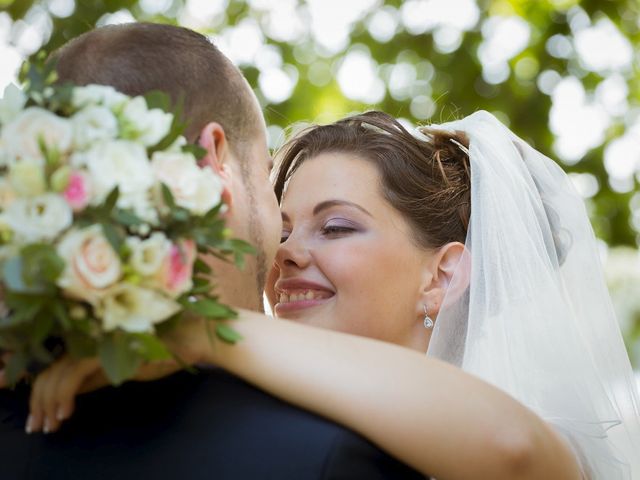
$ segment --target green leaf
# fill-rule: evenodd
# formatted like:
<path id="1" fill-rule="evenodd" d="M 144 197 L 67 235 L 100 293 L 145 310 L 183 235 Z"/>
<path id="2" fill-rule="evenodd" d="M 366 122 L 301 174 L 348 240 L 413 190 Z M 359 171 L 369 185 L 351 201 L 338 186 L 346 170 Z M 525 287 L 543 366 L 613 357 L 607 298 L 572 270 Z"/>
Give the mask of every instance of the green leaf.
<path id="1" fill-rule="evenodd" d="M 213 287 L 209 279 L 200 277 L 194 277 L 193 282 L 193 286 L 190 292 L 191 295 L 202 294 L 207 294 L 212 291 Z"/>
<path id="2" fill-rule="evenodd" d="M 176 208 L 172 210 L 172 217 L 174 221 L 179 222 L 184 222 L 188 221 L 191 215 L 188 210 L 185 209 L 180 207 L 176 207 Z"/>
<path id="3" fill-rule="evenodd" d="M 235 311 L 225 305 L 221 304 L 214 300 L 210 299 L 201 299 L 194 302 L 187 301 L 183 304 L 185 308 L 199 315 L 209 319 L 227 319 L 236 318 L 237 314 Z"/>
<path id="4" fill-rule="evenodd" d="M 225 324 L 218 324 L 216 327 L 216 335 L 222 340 L 227 343 L 234 344 L 241 340 L 242 336 L 237 332 L 227 325 Z"/>
<path id="5" fill-rule="evenodd" d="M 109 213 L 112 212 L 117 202 L 119 195 L 119 186 L 115 186 L 108 195 L 106 199 L 103 207 L 105 211 Z"/>
<path id="6" fill-rule="evenodd" d="M 197 258 L 194 263 L 193 271 L 196 273 L 210 274 L 212 271 L 210 266 L 200 258 Z"/>
<path id="7" fill-rule="evenodd" d="M 203 158 L 207 155 L 207 150 L 196 144 L 187 144 L 182 147 L 182 152 L 189 153 L 193 155 L 197 161 Z"/>
<path id="8" fill-rule="evenodd" d="M 114 385 L 119 385 L 126 380 L 133 377 L 141 363 L 142 359 L 138 353 L 131 346 L 131 341 L 130 336 L 123 332 L 117 331 L 104 337 L 98 347 L 98 354 L 106 374 L 110 381 Z"/>
<path id="9" fill-rule="evenodd" d="M 157 108 L 171 113 L 170 102 L 170 98 L 167 93 L 159 90 L 152 90 L 143 95 L 146 102 L 148 109 L 152 109 Z"/>
<path id="10" fill-rule="evenodd" d="M 133 212 L 129 210 L 119 209 L 115 209 L 112 213 L 112 218 L 117 222 L 123 225 L 128 226 L 139 225 L 145 222 Z"/>
<path id="11" fill-rule="evenodd" d="M 119 252 L 123 243 L 123 239 L 121 234 L 118 230 L 112 223 L 108 222 L 102 222 L 101 225 L 103 233 L 115 252 Z"/>
<path id="12" fill-rule="evenodd" d="M 175 201 L 172 193 L 168 186 L 162 182 L 161 187 L 163 200 L 166 205 L 170 210 L 174 210 L 176 207 Z"/>
<path id="13" fill-rule="evenodd" d="M 0 328 L 2 329 L 11 328 L 32 321 L 41 310 L 45 301 L 42 297 L 33 296 L 33 301 L 25 305 L 23 305 L 19 308 L 14 308 L 12 313 L 8 316 L 0 319 Z"/>
<path id="14" fill-rule="evenodd" d="M 136 351 L 146 360 L 151 361 L 164 360 L 172 358 L 172 354 L 161 340 L 152 334 L 137 334 L 132 336 L 132 348 Z"/>
<path id="15" fill-rule="evenodd" d="M 36 317 L 35 320 L 29 329 L 29 333 L 30 341 L 34 343 L 39 343 L 44 341 L 51 333 L 51 331 L 54 326 L 54 319 L 52 316 L 45 314 L 41 314 Z"/>
<path id="16" fill-rule="evenodd" d="M 84 358 L 96 356 L 98 350 L 96 341 L 87 335 L 77 331 L 72 331 L 65 334 L 65 343 L 67 350 L 72 357 L 77 358 Z"/>
<path id="17" fill-rule="evenodd" d="M 71 328 L 71 321 L 65 304 L 62 300 L 56 299 L 49 304 L 49 308 L 64 330 L 67 330 Z"/>
<path id="18" fill-rule="evenodd" d="M 50 287 L 55 287 L 54 283 L 64 269 L 65 263 L 63 259 L 58 255 L 54 246 L 49 244 L 30 244 L 21 249 L 21 256 L 23 260 L 22 273 L 23 279 L 27 285 L 42 285 L 47 288 L 47 282 Z"/>

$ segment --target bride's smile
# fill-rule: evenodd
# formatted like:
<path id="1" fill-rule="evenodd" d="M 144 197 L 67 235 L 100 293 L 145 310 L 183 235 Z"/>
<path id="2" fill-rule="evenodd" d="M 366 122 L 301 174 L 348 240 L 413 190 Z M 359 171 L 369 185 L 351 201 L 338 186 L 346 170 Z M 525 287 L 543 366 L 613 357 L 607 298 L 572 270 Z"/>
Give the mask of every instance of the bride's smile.
<path id="1" fill-rule="evenodd" d="M 426 349 L 427 333 L 422 326 L 424 296 L 422 286 L 431 276 L 424 268 L 432 254 L 416 245 L 408 221 L 385 199 L 381 176 L 375 162 L 359 155 L 341 152 L 326 152 L 318 155 L 302 164 L 292 176 L 282 201 L 283 232 L 273 271 L 267 286 L 267 293 L 275 315 L 303 323 L 408 345 L 416 340 L 416 330 L 421 338 L 421 348 Z M 338 317 L 343 321 L 327 324 Z"/>
<path id="2" fill-rule="evenodd" d="M 308 281 L 303 278 L 291 278 L 277 282 L 275 286 L 276 302 L 274 306 L 274 311 L 276 315 L 284 317 L 290 315 L 299 310 L 321 305 L 332 298 L 336 294 L 333 290 L 313 282 Z"/>

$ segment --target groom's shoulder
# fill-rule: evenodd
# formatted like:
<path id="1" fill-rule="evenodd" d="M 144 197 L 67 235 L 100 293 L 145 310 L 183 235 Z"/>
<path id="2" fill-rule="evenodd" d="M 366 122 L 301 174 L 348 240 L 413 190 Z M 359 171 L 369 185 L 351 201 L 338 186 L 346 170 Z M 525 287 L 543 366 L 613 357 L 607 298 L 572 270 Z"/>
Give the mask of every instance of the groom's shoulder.
<path id="1" fill-rule="evenodd" d="M 420 478 L 417 474 L 382 452 L 354 433 L 331 422 L 279 400 L 220 370 L 207 370 L 195 374 L 181 372 L 156 382 L 127 384 L 119 388 L 109 388 L 79 397 L 76 414 L 57 434 L 31 436 L 30 444 L 24 443 L 26 436 L 22 431 L 24 408 L 16 404 L 11 419 L 15 431 L 11 437 L 20 441 L 13 448 L 21 463 L 27 447 L 30 451 L 28 475 L 20 478 L 69 478 L 69 473 L 78 478 L 97 479 L 109 478 L 134 479 L 144 475 L 153 475 L 157 478 L 181 478 L 190 479 L 211 478 L 212 474 L 221 479 L 252 478 L 262 479 L 401 478 Z M 9 459 L 1 455 L 0 464 Z"/>

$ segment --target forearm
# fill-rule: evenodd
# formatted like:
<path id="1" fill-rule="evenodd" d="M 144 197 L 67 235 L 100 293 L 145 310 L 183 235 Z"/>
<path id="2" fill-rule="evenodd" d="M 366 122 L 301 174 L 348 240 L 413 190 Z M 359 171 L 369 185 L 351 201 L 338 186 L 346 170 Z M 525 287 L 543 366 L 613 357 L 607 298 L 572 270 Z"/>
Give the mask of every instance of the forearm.
<path id="1" fill-rule="evenodd" d="M 233 347 L 219 342 L 204 357 L 263 389 L 294 404 L 327 417 L 358 432 L 401 460 L 422 472 L 441 479 L 464 478 L 579 478 L 567 448 L 543 422 L 509 396 L 454 367 L 405 348 L 374 340 L 304 326 L 243 311 L 233 326 L 245 338 Z"/>

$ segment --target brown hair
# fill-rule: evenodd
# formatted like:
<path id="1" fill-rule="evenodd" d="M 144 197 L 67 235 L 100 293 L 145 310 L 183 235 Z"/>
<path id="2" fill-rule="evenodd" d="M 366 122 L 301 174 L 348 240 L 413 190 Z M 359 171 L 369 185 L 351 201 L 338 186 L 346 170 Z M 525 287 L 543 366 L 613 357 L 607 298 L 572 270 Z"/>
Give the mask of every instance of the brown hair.
<path id="1" fill-rule="evenodd" d="M 453 241 L 465 242 L 470 214 L 470 176 L 468 156 L 459 145 L 468 146 L 468 140 L 462 132 L 453 133 L 429 129 L 423 129 L 432 140 L 428 141 L 416 138 L 392 117 L 382 112 L 373 111 L 349 117 L 329 125 L 309 127 L 293 138 L 281 149 L 277 156 L 278 164 L 275 185 L 276 194 L 280 202 L 286 183 L 304 161 L 322 153 L 333 152 L 351 153 L 376 165 L 381 176 L 381 190 L 387 200 L 411 225 L 417 244 L 424 248 L 436 248 Z"/>
<path id="2" fill-rule="evenodd" d="M 253 134 L 259 126 L 256 108 L 249 94 L 249 88 L 239 70 L 204 36 L 186 28 L 152 23 L 132 23 L 99 28 L 80 35 L 52 54 L 60 81 L 68 81 L 78 85 L 95 84 L 109 85 L 128 95 L 142 95 L 152 90 L 159 90 L 167 93 L 175 104 L 182 99 L 185 119 L 189 122 L 186 133 L 189 140 L 193 141 L 203 127 L 209 122 L 214 120 L 222 125 L 232 147 L 238 147 L 240 143 L 250 142 Z"/>

